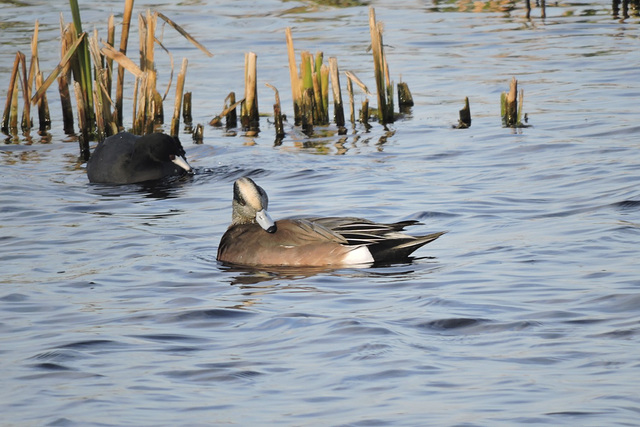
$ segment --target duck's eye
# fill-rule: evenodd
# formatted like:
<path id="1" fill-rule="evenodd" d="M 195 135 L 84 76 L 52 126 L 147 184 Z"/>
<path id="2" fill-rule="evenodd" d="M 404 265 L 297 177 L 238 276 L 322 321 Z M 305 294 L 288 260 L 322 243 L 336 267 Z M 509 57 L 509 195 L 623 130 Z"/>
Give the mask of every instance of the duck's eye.
<path id="1" fill-rule="evenodd" d="M 246 206 L 246 202 L 242 195 L 238 189 L 234 187 L 234 199 L 236 202 L 242 206 Z"/>

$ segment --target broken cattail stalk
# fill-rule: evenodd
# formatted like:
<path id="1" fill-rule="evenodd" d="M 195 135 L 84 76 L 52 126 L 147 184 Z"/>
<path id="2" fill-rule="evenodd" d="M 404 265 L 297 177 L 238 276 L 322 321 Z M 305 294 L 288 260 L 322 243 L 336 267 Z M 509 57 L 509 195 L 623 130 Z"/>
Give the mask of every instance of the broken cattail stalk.
<path id="1" fill-rule="evenodd" d="M 285 31 L 288 54 L 289 67 L 294 111 L 294 121 L 295 125 L 300 125 L 301 121 L 301 100 L 302 94 L 300 84 L 300 80 L 295 60 L 295 53 L 292 39 L 291 30 L 288 26 Z"/>
<path id="2" fill-rule="evenodd" d="M 119 52 L 126 57 L 127 47 L 134 0 L 126 0 L 122 24 L 122 29 Z M 123 99 L 124 67 L 119 61 L 118 71 L 116 93 L 116 122 L 118 127 L 122 129 L 123 123 Z"/>
<path id="3" fill-rule="evenodd" d="M 274 110 L 274 122 L 276 133 L 276 139 L 282 139 L 285 135 L 283 125 L 283 119 L 281 111 L 281 106 L 279 94 L 278 89 L 266 82 L 266 86 L 267 86 L 274 90 L 275 94 L 275 102 L 273 106 Z"/>
<path id="4" fill-rule="evenodd" d="M 329 66 L 331 78 L 332 93 L 333 97 L 334 105 L 334 119 L 335 123 L 339 128 L 344 127 L 345 123 L 343 104 L 341 93 L 337 60 L 335 57 L 329 57 Z"/>
<path id="5" fill-rule="evenodd" d="M 178 136 L 179 132 L 180 116 L 180 110 L 182 102 L 183 93 L 184 89 L 184 82 L 185 80 L 188 62 L 187 58 L 183 58 L 181 69 L 178 75 L 176 86 L 176 92 L 174 104 L 174 112 L 171 124 L 170 134 L 173 136 Z"/>
<path id="6" fill-rule="evenodd" d="M 249 52 L 245 54 L 245 100 L 242 106 L 241 121 L 244 131 L 255 131 L 259 130 L 259 118 L 257 92 L 257 55 L 253 52 Z"/>
<path id="7" fill-rule="evenodd" d="M 185 123 L 185 125 L 191 125 L 192 121 L 193 121 L 192 116 L 192 92 L 185 92 L 183 98 L 183 119 Z"/>

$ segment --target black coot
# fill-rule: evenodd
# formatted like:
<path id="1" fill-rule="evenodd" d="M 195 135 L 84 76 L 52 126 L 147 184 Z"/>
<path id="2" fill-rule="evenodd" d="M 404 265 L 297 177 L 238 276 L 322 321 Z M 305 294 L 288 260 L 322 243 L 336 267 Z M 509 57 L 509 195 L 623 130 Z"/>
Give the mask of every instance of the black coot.
<path id="1" fill-rule="evenodd" d="M 180 175 L 192 170 L 185 158 L 185 152 L 178 138 L 160 133 L 155 133 L 142 136 L 137 136 L 127 132 L 122 132 L 107 138 L 98 144 L 87 164 L 87 173 L 89 181 L 93 183 L 101 183 L 124 184 L 155 180 L 174 175 Z"/>

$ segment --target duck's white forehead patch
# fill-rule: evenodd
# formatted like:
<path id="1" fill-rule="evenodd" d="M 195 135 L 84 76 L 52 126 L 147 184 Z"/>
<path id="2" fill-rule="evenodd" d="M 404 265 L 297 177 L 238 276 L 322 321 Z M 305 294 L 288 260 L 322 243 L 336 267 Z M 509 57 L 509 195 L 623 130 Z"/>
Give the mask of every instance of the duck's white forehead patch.
<path id="1" fill-rule="evenodd" d="M 247 179 L 240 179 L 237 183 L 242 197 L 247 204 L 251 206 L 257 210 L 263 210 L 261 196 L 255 184 L 251 181 Z"/>

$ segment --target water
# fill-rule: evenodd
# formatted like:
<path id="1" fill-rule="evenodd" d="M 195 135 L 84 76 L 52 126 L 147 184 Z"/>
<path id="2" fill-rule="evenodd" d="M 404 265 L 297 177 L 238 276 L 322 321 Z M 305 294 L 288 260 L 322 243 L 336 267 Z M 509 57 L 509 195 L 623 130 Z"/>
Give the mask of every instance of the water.
<path id="1" fill-rule="evenodd" d="M 375 123 L 368 133 L 359 126 L 342 140 L 329 131 L 309 138 L 290 127 L 282 145 L 274 145 L 273 128 L 264 117 L 259 137 L 231 136 L 206 126 L 204 145 L 193 145 L 187 133 L 180 135 L 197 175 L 152 186 L 90 186 L 78 157 L 77 142 L 63 134 L 55 91 L 48 91 L 55 125 L 49 135 L 7 140 L 0 150 L 0 256 L 2 260 L 0 299 L 2 425 L 637 425 L 640 415 L 637 389 L 640 312 L 638 240 L 640 236 L 639 149 L 638 17 L 613 19 L 609 2 L 580 1 L 548 8 L 545 21 L 534 8 L 530 22 L 519 7 L 509 11 L 452 3 L 375 1 L 377 18 L 384 22 L 389 66 L 395 80 L 408 82 L 416 102 L 410 114 L 385 130 Z M 217 55 L 209 60 L 167 27 L 162 38 L 178 64 L 184 54 L 190 59 L 186 90 L 194 91 L 194 123 L 206 123 L 219 112 L 230 88 L 242 93 L 243 52 L 257 51 L 260 110 L 268 112 L 274 96 L 266 81 L 279 88 L 285 112 L 292 114 L 283 28 L 292 26 L 296 50 L 322 50 L 373 88 L 366 6 L 338 8 L 295 2 L 221 2 L 211 0 L 154 6 L 183 26 Z M 412 263 L 368 269 L 257 271 L 230 269 L 215 262 L 217 244 L 229 222 L 232 180 L 247 173 L 269 192 L 272 216 L 349 214 L 382 221 L 418 219 L 425 223 L 412 232 L 450 231 L 418 252 Z M 70 20 L 66 1 L 4 5 L 2 17 L 0 82 L 6 84 L 16 49 L 27 52 L 34 15 L 41 21 L 41 67 L 48 73 L 58 61 L 58 13 Z M 498 100 L 512 76 L 518 77 L 531 127 L 515 131 L 501 128 Z M 122 14 L 120 2 L 82 5 L 85 28 L 103 32 L 108 13 Z M 465 96 L 470 97 L 473 123 L 469 130 L 453 130 Z M 138 1 L 136 15 L 152 4 Z"/>

